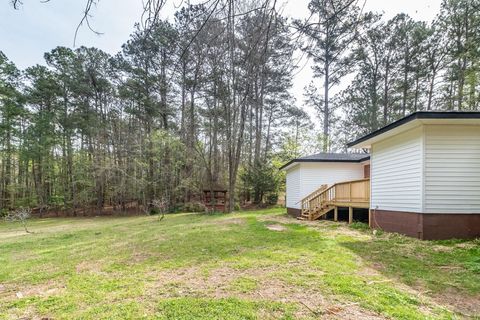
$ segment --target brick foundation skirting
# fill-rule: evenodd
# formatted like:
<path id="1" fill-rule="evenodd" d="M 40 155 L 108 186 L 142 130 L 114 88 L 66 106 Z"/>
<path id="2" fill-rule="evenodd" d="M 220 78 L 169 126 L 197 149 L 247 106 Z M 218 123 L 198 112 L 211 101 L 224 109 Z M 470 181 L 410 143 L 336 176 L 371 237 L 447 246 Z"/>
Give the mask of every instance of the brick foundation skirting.
<path id="1" fill-rule="evenodd" d="M 380 229 L 390 232 L 395 232 L 421 239 L 430 240 L 453 239 L 451 238 L 466 239 L 480 237 L 480 214 L 446 214 L 424 213 L 418 213 L 397 211 L 377 210 L 371 210 L 371 216 L 370 227 Z"/>
<path id="2" fill-rule="evenodd" d="M 297 217 L 301 215 L 301 209 L 291 208 L 287 207 L 287 214 L 293 216 L 293 217 Z"/>

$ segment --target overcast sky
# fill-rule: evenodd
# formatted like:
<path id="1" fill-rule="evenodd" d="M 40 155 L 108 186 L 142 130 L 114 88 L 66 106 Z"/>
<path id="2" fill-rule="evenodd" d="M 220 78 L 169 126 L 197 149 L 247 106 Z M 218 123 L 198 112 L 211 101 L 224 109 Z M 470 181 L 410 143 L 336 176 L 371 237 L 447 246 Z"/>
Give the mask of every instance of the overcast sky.
<path id="1" fill-rule="evenodd" d="M 7 1 L 3 1 L 0 5 L 0 48 L 16 65 L 22 69 L 35 64 L 44 64 L 43 54 L 57 46 L 65 46 L 72 47 L 75 29 L 81 17 L 84 1 L 78 0 L 52 0 L 44 4 L 39 0 L 29 0 L 18 10 L 13 10 Z M 95 35 L 85 27 L 80 29 L 77 39 L 77 45 L 92 46 L 97 47 L 111 54 L 117 53 L 132 31 L 135 23 L 140 20 L 142 9 L 142 0 L 100 0 L 92 19 L 92 24 L 96 30 L 104 34 L 100 36 Z M 366 0 L 365 11 L 384 12 L 387 19 L 398 13 L 404 12 L 418 20 L 431 21 L 439 11 L 441 0 L 404 0 L 400 1 L 382 0 Z M 308 60 L 299 62 L 299 69 L 296 74 L 292 92 L 300 105 L 303 101 L 303 89 L 312 79 Z M 306 17 L 308 13 L 307 5 L 309 0 L 283 0 L 283 14 L 296 18 Z M 167 5 L 163 10 L 164 17 L 171 17 L 176 5 L 180 4 L 182 0 L 167 0 Z"/>

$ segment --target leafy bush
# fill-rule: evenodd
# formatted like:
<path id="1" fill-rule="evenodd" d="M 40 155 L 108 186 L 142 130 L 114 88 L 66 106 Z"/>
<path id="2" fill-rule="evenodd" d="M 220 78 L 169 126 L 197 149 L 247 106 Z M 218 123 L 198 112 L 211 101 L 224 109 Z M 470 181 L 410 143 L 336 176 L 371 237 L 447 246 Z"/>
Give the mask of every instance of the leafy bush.
<path id="1" fill-rule="evenodd" d="M 270 193 L 272 194 L 268 194 L 266 198 L 267 204 L 272 205 L 276 205 L 278 203 L 278 199 L 279 197 L 277 193 Z"/>
<path id="2" fill-rule="evenodd" d="M 160 210 L 158 208 L 154 207 L 153 207 L 149 209 L 148 214 L 151 215 L 155 215 L 160 214 Z"/>
<path id="3" fill-rule="evenodd" d="M 5 208 L 4 208 L 0 210 L 0 217 L 5 217 L 9 214 L 9 210 Z"/>
<path id="4" fill-rule="evenodd" d="M 205 212 L 207 209 L 205 205 L 203 203 L 199 202 L 188 202 L 183 205 L 183 210 L 181 211 L 188 212 Z"/>
<path id="5" fill-rule="evenodd" d="M 281 176 L 277 168 L 269 162 L 260 163 L 248 168 L 244 168 L 240 173 L 240 177 L 244 187 L 252 192 L 254 197 L 253 202 L 257 204 L 265 200 L 265 195 L 267 195 L 266 203 L 270 202 L 268 201 L 268 195 L 274 194 L 278 192 L 280 184 L 280 180 Z"/>
<path id="6" fill-rule="evenodd" d="M 56 207 L 60 207 L 64 205 L 64 197 L 62 196 L 51 196 L 49 199 L 49 204 Z"/>

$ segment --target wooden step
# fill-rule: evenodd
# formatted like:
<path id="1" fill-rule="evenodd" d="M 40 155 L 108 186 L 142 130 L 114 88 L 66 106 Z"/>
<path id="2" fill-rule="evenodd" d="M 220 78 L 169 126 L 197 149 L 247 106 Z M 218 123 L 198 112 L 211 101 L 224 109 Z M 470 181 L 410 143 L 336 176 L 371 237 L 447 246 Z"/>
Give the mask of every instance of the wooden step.
<path id="1" fill-rule="evenodd" d="M 329 212 L 334 209 L 334 206 L 326 206 L 323 210 L 319 211 L 312 215 L 312 220 L 316 220 L 323 216 Z"/>
<path id="2" fill-rule="evenodd" d="M 296 218 L 299 220 L 316 220 L 323 216 L 329 212 L 334 209 L 335 206 L 323 203 L 320 205 L 305 211 L 301 213 L 302 214 Z"/>

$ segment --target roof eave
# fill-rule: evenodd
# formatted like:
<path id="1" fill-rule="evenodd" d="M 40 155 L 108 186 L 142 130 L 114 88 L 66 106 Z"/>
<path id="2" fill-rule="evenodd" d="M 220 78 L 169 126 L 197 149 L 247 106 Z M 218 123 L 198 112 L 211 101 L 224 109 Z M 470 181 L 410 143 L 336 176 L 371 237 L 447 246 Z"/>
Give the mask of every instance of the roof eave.
<path id="1" fill-rule="evenodd" d="M 295 159 L 288 162 L 282 166 L 277 170 L 280 170 L 278 171 L 287 170 L 293 167 L 298 164 L 295 160 Z"/>
<path id="2" fill-rule="evenodd" d="M 370 148 L 372 143 L 405 131 L 416 126 L 424 120 L 442 120 L 449 119 L 453 120 L 470 119 L 480 119 L 480 112 L 417 112 L 410 115 L 373 132 L 347 144 L 348 147 L 360 149 L 361 148 Z"/>
<path id="3" fill-rule="evenodd" d="M 370 155 L 365 157 L 357 160 L 352 160 L 340 159 L 336 160 L 328 159 L 330 160 L 324 159 L 295 159 L 290 161 L 281 167 L 280 166 L 279 170 L 286 170 L 290 168 L 293 164 L 304 163 L 360 163 L 362 162 L 370 159 Z"/>

